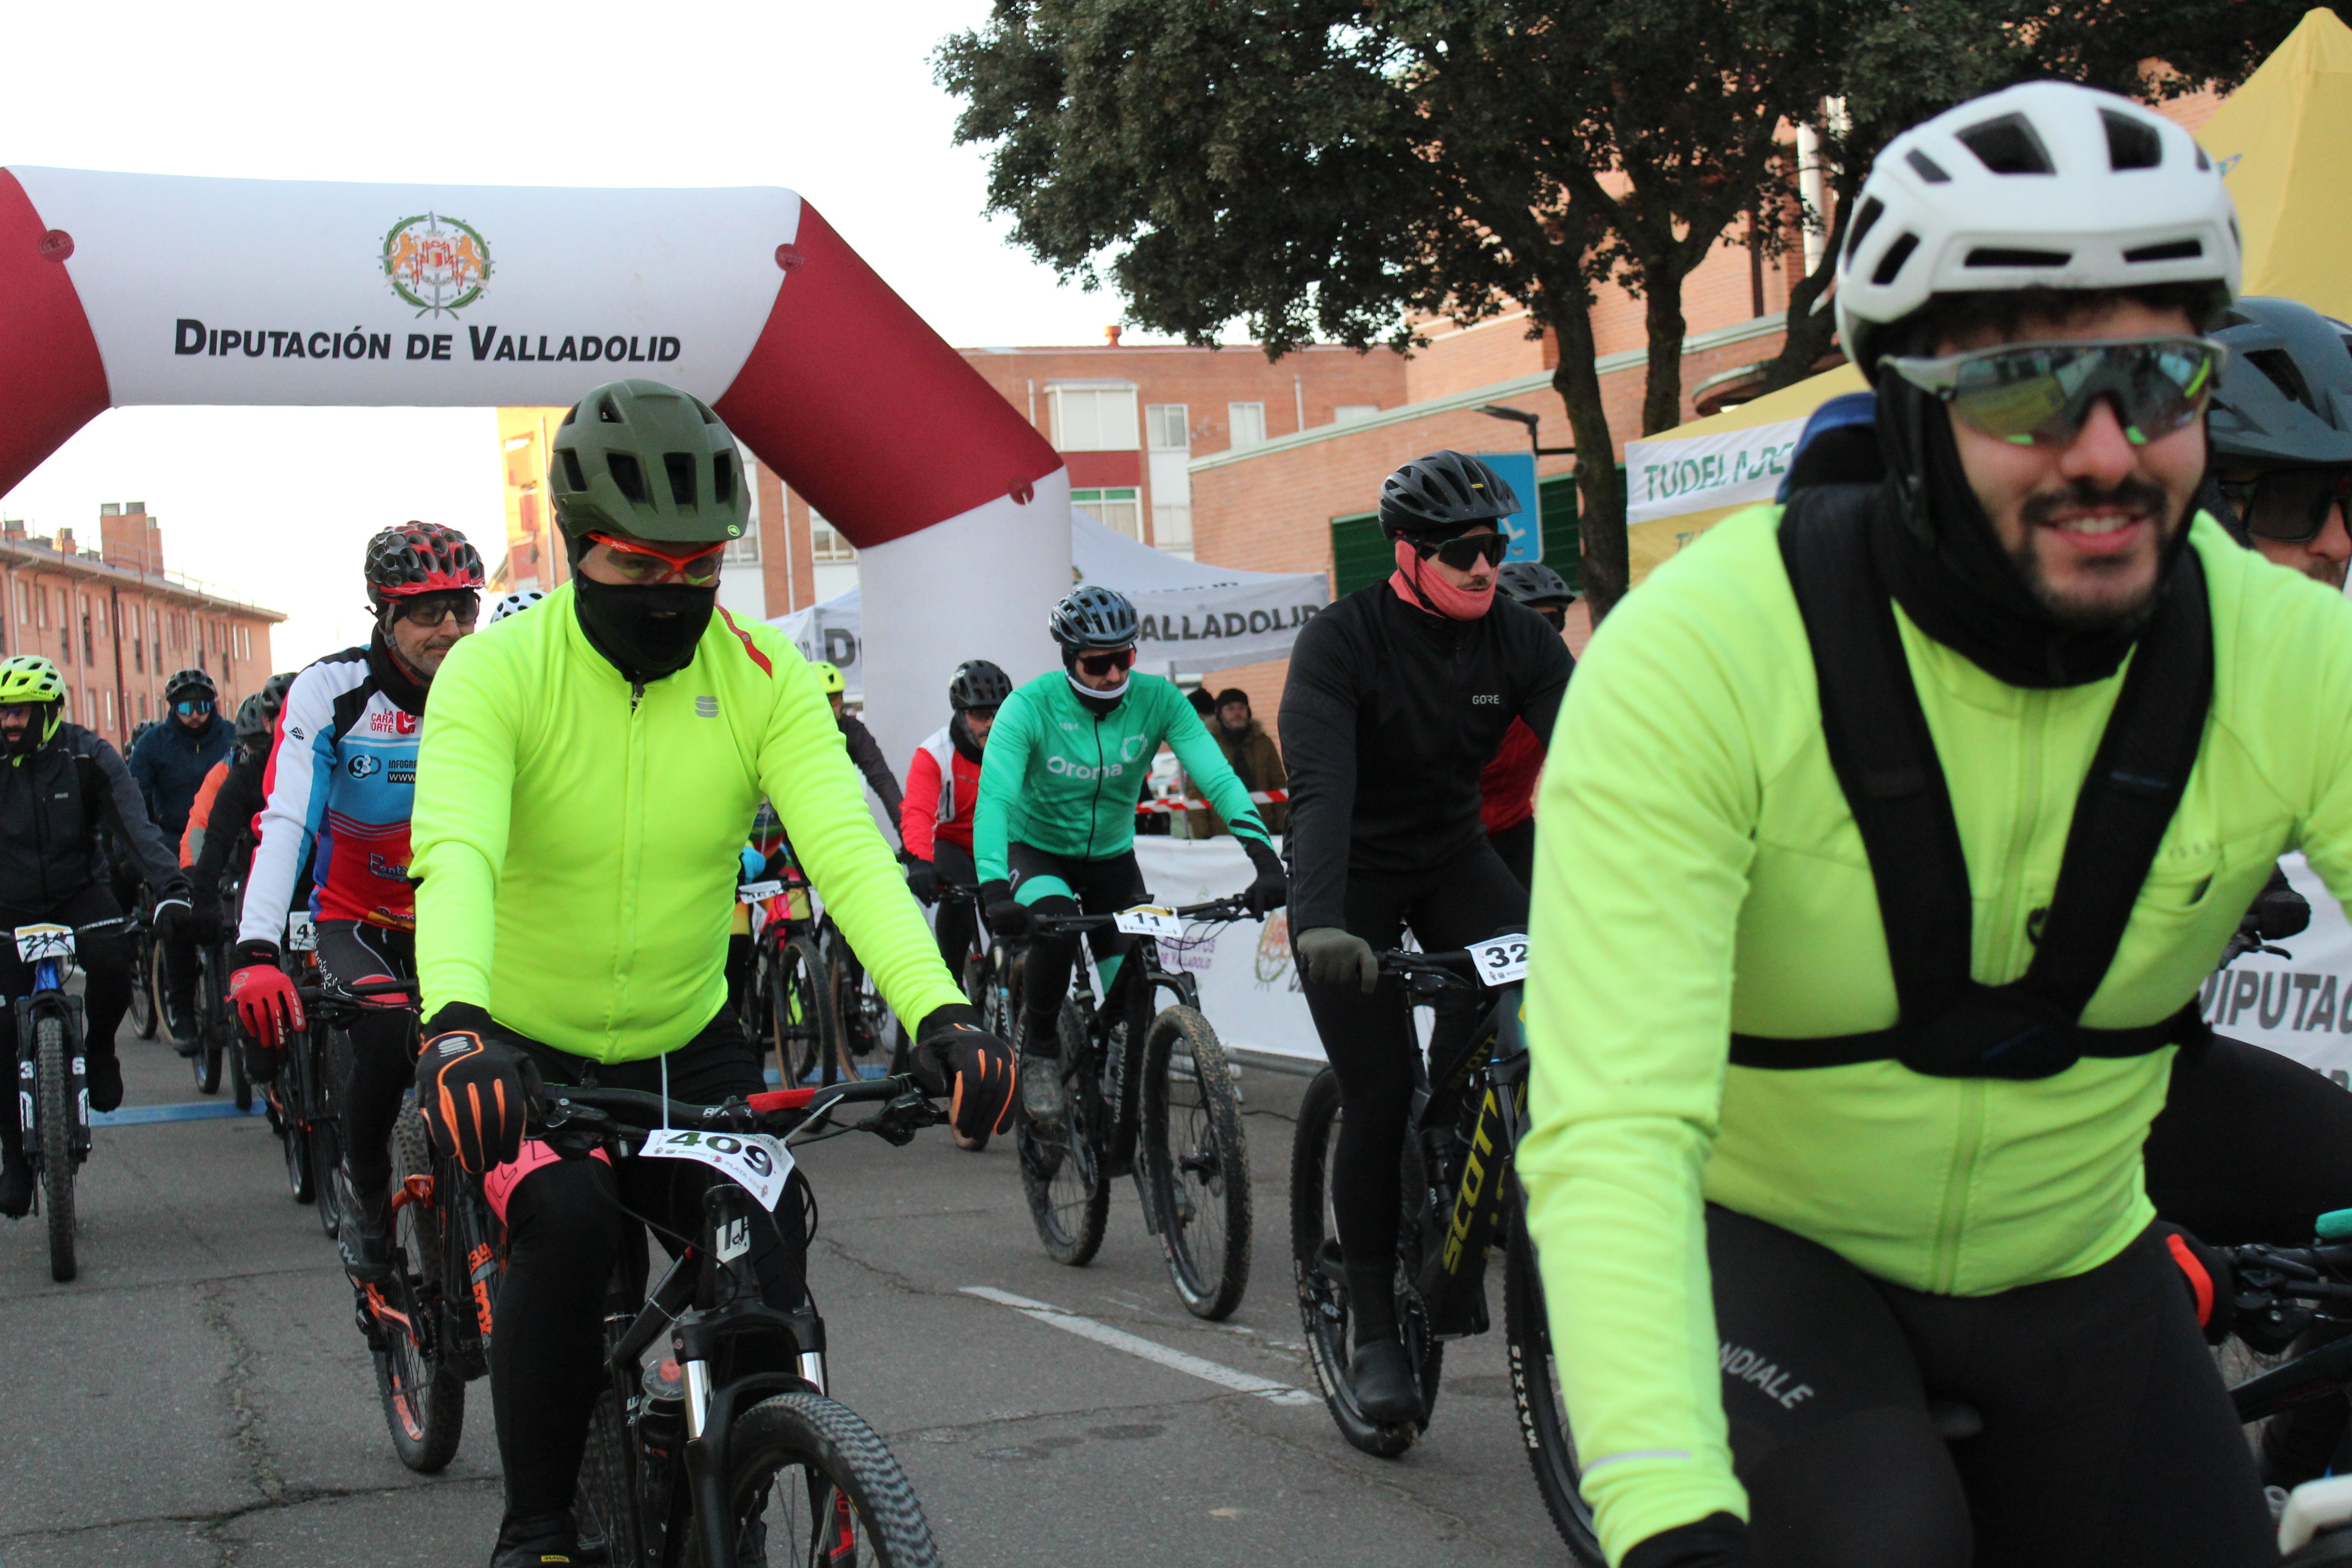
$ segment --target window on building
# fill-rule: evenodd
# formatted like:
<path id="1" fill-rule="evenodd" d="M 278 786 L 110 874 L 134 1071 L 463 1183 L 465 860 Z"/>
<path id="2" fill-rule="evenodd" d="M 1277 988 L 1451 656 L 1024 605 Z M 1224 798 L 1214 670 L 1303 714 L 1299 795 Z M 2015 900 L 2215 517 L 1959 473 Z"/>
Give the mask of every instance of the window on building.
<path id="1" fill-rule="evenodd" d="M 1145 411 L 1148 445 L 1151 450 L 1188 450 L 1191 445 L 1187 405 L 1180 404 L 1148 405 Z"/>
<path id="2" fill-rule="evenodd" d="M 65 721 L 69 722 L 76 721 L 76 711 L 74 700 L 74 689 L 69 686 L 63 689 L 63 700 L 61 705 Z"/>
<path id="3" fill-rule="evenodd" d="M 1055 385 L 1050 388 L 1054 424 L 1054 446 L 1060 451 L 1131 451 L 1137 448 L 1137 392 L 1131 384 L 1086 385 Z"/>
<path id="4" fill-rule="evenodd" d="M 1153 507 L 1153 536 L 1150 542 L 1156 548 L 1190 558 L 1193 551 L 1192 508 L 1184 504 L 1155 503 Z"/>
<path id="5" fill-rule="evenodd" d="M 856 561 L 856 548 L 812 508 L 810 514 L 810 526 L 813 560 L 817 563 L 847 563 Z"/>
<path id="6" fill-rule="evenodd" d="M 1242 403 L 1234 402 L 1228 405 L 1229 426 L 1231 432 L 1231 445 L 1237 449 L 1264 444 L 1266 439 L 1265 426 L 1265 405 L 1261 402 Z"/>
<path id="7" fill-rule="evenodd" d="M 1141 540 L 1139 492 L 1138 488 L 1074 489 L 1071 493 L 1072 507 L 1082 509 L 1107 526 L 1132 539 Z"/>
<path id="8" fill-rule="evenodd" d="M 1334 412 L 1334 423 L 1343 425 L 1359 422 L 1371 417 L 1381 412 L 1378 404 L 1338 405 Z"/>
<path id="9" fill-rule="evenodd" d="M 113 732 L 116 728 L 115 702 L 116 695 L 112 689 L 109 689 L 102 693 L 105 729 L 110 732 Z"/>
<path id="10" fill-rule="evenodd" d="M 741 536 L 727 543 L 722 559 L 725 563 L 756 565 L 761 560 L 760 542 L 758 530 L 754 528 L 748 531 Z"/>
<path id="11" fill-rule="evenodd" d="M 31 619 L 26 584 L 20 581 L 15 584 L 15 602 L 16 617 L 20 626 Z"/>
<path id="12" fill-rule="evenodd" d="M 149 699 L 147 694 L 142 692 L 138 695 L 137 703 L 137 710 L 140 722 L 145 722 L 149 717 Z"/>
<path id="13" fill-rule="evenodd" d="M 1377 511 L 1332 518 L 1330 524 L 1333 572 L 1332 592 L 1335 599 L 1389 576 L 1395 569 L 1394 552 L 1380 525 Z"/>

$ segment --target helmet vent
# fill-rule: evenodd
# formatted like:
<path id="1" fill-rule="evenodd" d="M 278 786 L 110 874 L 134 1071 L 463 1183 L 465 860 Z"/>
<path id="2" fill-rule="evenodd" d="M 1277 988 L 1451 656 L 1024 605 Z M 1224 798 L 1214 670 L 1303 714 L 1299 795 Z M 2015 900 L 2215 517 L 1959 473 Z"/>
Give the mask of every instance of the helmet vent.
<path id="1" fill-rule="evenodd" d="M 1956 138 L 1970 150 L 1992 174 L 2006 175 L 2053 175 L 2056 173 L 2053 160 L 2025 116 L 2012 112 L 1956 132 Z"/>
<path id="2" fill-rule="evenodd" d="M 599 422 L 608 424 L 624 424 L 625 421 L 614 399 L 608 395 L 599 400 L 598 410 Z"/>
<path id="3" fill-rule="evenodd" d="M 649 500 L 641 468 L 635 456 L 625 453 L 614 452 L 606 455 L 608 472 L 625 498 L 635 505 L 646 505 Z"/>
<path id="4" fill-rule="evenodd" d="M 2111 170 L 2117 172 L 2160 167 L 2162 160 L 2162 143 L 2157 131 L 2142 120 L 2103 109 L 2100 112 L 2105 128 Z"/>
<path id="5" fill-rule="evenodd" d="M 2072 258 L 2071 253 L 2017 248 L 1979 247 L 1969 252 L 1965 264 L 1969 268 L 2055 268 L 2066 266 Z"/>
<path id="6" fill-rule="evenodd" d="M 735 500 L 736 479 L 735 459 L 733 453 L 723 452 L 714 455 L 714 503 L 722 510 L 731 508 Z"/>
<path id="7" fill-rule="evenodd" d="M 1919 244 L 1917 235 L 1907 233 L 1899 236 L 1888 248 L 1873 275 L 1873 284 L 1884 287 L 1891 284 Z"/>
<path id="8" fill-rule="evenodd" d="M 2124 259 L 2128 263 L 2147 263 L 2197 258 L 2202 256 L 2201 240 L 2191 238 L 2137 247 L 2124 252 Z"/>
<path id="9" fill-rule="evenodd" d="M 2291 354 L 2284 349 L 2263 349 L 2245 352 L 2242 357 L 2264 374 L 2284 395 L 2306 408 L 2315 409 L 2316 405 L 2311 389 Z"/>
<path id="10" fill-rule="evenodd" d="M 2197 167 L 2200 172 L 2205 172 L 2210 168 L 2210 159 L 2200 144 L 2197 148 Z"/>
<path id="11" fill-rule="evenodd" d="M 691 453 L 673 452 L 663 455 L 673 501 L 681 508 L 693 508 L 697 503 L 697 489 L 694 458 Z"/>
<path id="12" fill-rule="evenodd" d="M 577 454 L 574 450 L 564 448 L 560 454 L 566 489 L 573 492 L 584 491 L 587 487 Z"/>
<path id="13" fill-rule="evenodd" d="M 1932 184 L 1948 183 L 1951 176 L 1923 152 L 1916 149 L 1906 153 L 1906 162 L 1924 179 Z"/>
<path id="14" fill-rule="evenodd" d="M 1884 204 L 1879 198 L 1873 196 L 1864 201 L 1858 212 L 1846 243 L 1846 258 L 1850 262 L 1862 241 L 1885 211 Z"/>

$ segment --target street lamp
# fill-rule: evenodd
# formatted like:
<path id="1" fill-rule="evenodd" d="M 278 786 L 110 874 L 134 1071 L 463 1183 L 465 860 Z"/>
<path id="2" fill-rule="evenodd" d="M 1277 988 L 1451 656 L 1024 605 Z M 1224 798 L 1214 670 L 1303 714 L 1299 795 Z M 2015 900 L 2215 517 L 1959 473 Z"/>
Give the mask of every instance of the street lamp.
<path id="1" fill-rule="evenodd" d="M 1501 420 L 1521 424 L 1527 428 L 1534 455 L 1538 458 L 1557 455 L 1573 456 L 1576 450 L 1574 447 L 1544 447 L 1539 443 L 1539 415 L 1504 405 L 1488 404 L 1475 406 L 1475 412 Z"/>

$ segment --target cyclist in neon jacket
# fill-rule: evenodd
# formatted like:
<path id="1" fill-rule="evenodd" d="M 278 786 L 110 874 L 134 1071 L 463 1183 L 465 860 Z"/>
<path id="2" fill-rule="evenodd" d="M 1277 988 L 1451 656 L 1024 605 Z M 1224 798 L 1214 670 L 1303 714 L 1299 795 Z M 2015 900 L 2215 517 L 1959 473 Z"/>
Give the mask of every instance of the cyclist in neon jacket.
<path id="1" fill-rule="evenodd" d="M 2334 889 L 2352 889 L 2352 624 L 2338 595 L 2242 550 L 2195 504 L 2212 353 L 2188 342 L 2228 302 L 2240 265 L 2222 175 L 2180 129 L 2124 99 L 2041 82 L 1963 105 L 1892 142 L 1858 196 L 1868 231 L 1842 258 L 1841 336 L 1874 384 L 1889 480 L 1801 492 L 1788 517 L 1866 529 L 1854 561 L 1924 719 L 1962 854 L 1969 979 L 1989 988 L 2016 981 L 2063 935 L 2051 911 L 2083 795 L 2150 626 L 2210 622 L 2210 703 L 2179 795 L 2095 992 L 2061 1034 L 2136 1042 L 2036 1063 L 2031 1077 L 1915 1055 L 1802 1065 L 1801 1049 L 1947 1022 L 1898 1002 L 1888 921 L 1855 811 L 1918 794 L 1910 776 L 1870 775 L 1857 802 L 1833 771 L 1818 662 L 1782 552 L 1783 513 L 1761 507 L 1724 522 L 1630 595 L 1595 636 L 1565 705 L 1540 806 L 1528 1001 L 1532 1129 L 1518 1155 L 1586 1495 L 1611 1563 L 1643 1568 L 2113 1563 L 2242 1568 L 2277 1561 L 2258 1476 L 2143 1189 L 2141 1151 L 2204 980 L 2282 849 L 2299 845 Z M 1983 1429 L 1948 1447 L 1928 1400 L 1966 1402 Z"/>
<path id="2" fill-rule="evenodd" d="M 958 1125 L 994 1128 L 1009 1114 L 1013 1062 L 940 965 L 929 934 L 870 815 L 816 678 L 790 643 L 763 623 L 740 624 L 715 603 L 725 545 L 749 524 L 749 500 L 734 438 L 706 405 L 670 387 L 634 379 L 594 389 L 558 428 L 548 480 L 574 575 L 538 606 L 467 640 L 438 674 L 412 824 L 420 977 L 430 1023 L 417 1073 L 420 1105 L 437 1142 L 477 1173 L 508 1227 L 509 1249 L 490 1371 L 508 1494 L 493 1567 L 572 1560 L 571 1502 L 601 1372 L 604 1284 L 623 1245 L 644 1245 L 622 1207 L 689 1232 L 700 1223 L 705 1168 L 649 1159 L 565 1160 L 521 1139 L 532 1084 L 601 1082 L 709 1104 L 765 1089 L 760 1059 L 725 1001 L 724 958 L 745 827 L 766 794 L 812 878 L 896 1012 L 918 1020 L 918 1047 L 952 1060 Z M 805 1241 L 799 1185 L 782 1194 L 772 1225 L 755 1225 L 749 1262 L 769 1305 L 794 1310 L 804 1296 Z"/>
<path id="3" fill-rule="evenodd" d="M 1283 869 L 1250 796 L 1182 692 L 1164 678 L 1131 672 L 1139 626 L 1131 603 L 1109 588 L 1087 585 L 1067 595 L 1053 611 L 1049 627 L 1064 652 L 1066 671 L 1040 676 L 1015 689 L 996 712 L 982 769 L 972 849 L 990 929 L 1010 941 L 1031 936 L 1034 913 L 1101 912 L 1139 903 L 1148 891 L 1132 853 L 1136 808 L 1154 755 L 1164 741 L 1227 823 L 1258 872 L 1245 894 L 1258 913 L 1281 906 L 1286 893 Z M 1063 1110 L 1056 1019 L 1077 946 L 1075 936 L 1052 934 L 1034 941 L 1025 966 L 1023 1035 L 1024 1110 L 1040 1123 L 1057 1122 Z M 1113 931 L 1090 940 L 1108 1003 L 1132 939 Z M 1148 995 L 1136 994 L 1125 1004 L 1138 1010 L 1130 1037 L 1139 1039 Z"/>

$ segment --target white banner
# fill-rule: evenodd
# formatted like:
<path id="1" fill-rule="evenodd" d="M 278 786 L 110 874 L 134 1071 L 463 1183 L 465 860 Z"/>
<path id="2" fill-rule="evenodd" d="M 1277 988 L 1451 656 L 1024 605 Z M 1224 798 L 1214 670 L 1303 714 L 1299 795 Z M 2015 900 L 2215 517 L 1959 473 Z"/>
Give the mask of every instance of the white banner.
<path id="1" fill-rule="evenodd" d="M 2208 980 L 2200 999 L 2204 1017 L 2217 1034 L 2264 1046 L 2326 1074 L 2338 1083 L 2352 1085 L 2352 923 L 2300 853 L 2282 861 L 2290 881 L 2312 904 L 2312 922 L 2305 933 L 2276 944 L 2293 956 L 2248 954 Z"/>
<path id="2" fill-rule="evenodd" d="M 342 184 L 216 179 L 21 167 L 11 170 L 51 230 L 70 237 L 66 264 L 98 343 L 113 404 L 564 405 L 601 381 L 645 374 L 715 400 L 735 379 L 773 308 L 802 211 L 799 196 L 784 189 L 626 190 Z"/>
<path id="3" fill-rule="evenodd" d="M 1806 421 L 1801 418 L 1702 437 L 1631 441 L 1626 446 L 1627 524 L 1637 525 L 1688 512 L 1771 499 L 1779 486 Z"/>
<path id="4" fill-rule="evenodd" d="M 1196 974 L 1202 1011 L 1225 1047 L 1320 1061 L 1323 1052 L 1297 981 L 1290 949 L 1286 911 L 1277 911 L 1262 922 L 1244 921 L 1213 929 L 1192 944 L 1162 943 L 1163 963 Z M 1227 836 L 1196 842 L 1145 835 L 1135 839 L 1135 851 L 1153 902 L 1175 907 L 1239 893 L 1255 874 L 1238 841 Z"/>

